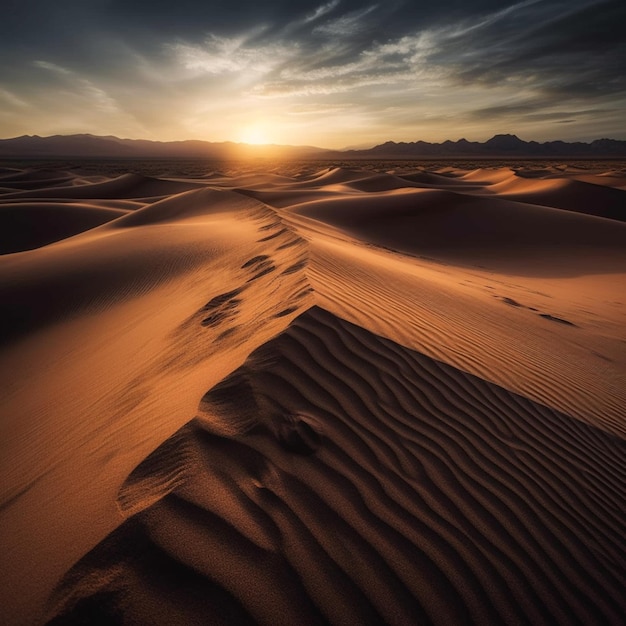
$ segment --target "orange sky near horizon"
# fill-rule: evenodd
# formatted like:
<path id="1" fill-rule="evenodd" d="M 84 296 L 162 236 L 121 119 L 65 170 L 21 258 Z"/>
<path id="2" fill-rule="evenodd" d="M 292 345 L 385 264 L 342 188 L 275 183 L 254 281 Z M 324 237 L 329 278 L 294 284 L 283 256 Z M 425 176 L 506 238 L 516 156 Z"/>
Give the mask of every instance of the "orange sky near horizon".
<path id="1" fill-rule="evenodd" d="M 435 7 L 404 0 L 376 4 L 355 0 L 324 0 L 289 3 L 284 0 L 216 2 L 144 0 L 102 2 L 65 0 L 55 3 L 33 0 L 6 11 L 0 29 L 0 137 L 85 133 L 166 141 L 190 139 L 317 146 L 327 148 L 368 147 L 387 141 L 485 140 L 498 133 L 514 133 L 526 140 L 590 141 L 603 137 L 626 139 L 623 115 L 626 105 L 626 42 L 621 25 L 626 22 L 626 9 L 622 2 L 579 0 L 524 0 L 520 2 L 442 0 Z"/>

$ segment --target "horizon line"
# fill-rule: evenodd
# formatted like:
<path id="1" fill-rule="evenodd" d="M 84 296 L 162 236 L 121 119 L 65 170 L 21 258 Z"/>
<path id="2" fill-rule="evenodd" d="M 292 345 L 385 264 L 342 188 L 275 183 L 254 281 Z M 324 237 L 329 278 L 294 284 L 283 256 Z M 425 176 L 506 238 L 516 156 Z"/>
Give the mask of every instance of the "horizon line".
<path id="1" fill-rule="evenodd" d="M 194 142 L 215 145 L 224 145 L 243 146 L 255 149 L 270 148 L 283 148 L 312 149 L 330 152 L 352 152 L 365 151 L 388 144 L 404 145 L 419 144 L 442 145 L 448 143 L 455 143 L 484 144 L 498 137 L 504 137 L 516 139 L 523 143 L 543 145 L 557 143 L 591 145 L 596 142 L 605 141 L 626 142 L 626 139 L 620 139 L 605 136 L 586 141 L 581 140 L 554 139 L 542 141 L 534 139 L 522 139 L 515 133 L 496 133 L 483 141 L 477 140 L 468 140 L 465 136 L 455 140 L 449 138 L 438 141 L 429 141 L 421 139 L 406 140 L 408 139 L 388 139 L 379 143 L 367 144 L 358 147 L 352 146 L 340 148 L 329 148 L 315 145 L 305 144 L 255 143 L 231 140 L 213 140 L 192 138 L 182 139 L 149 139 L 141 137 L 120 137 L 116 135 L 102 135 L 86 132 L 66 134 L 58 133 L 52 135 L 26 134 L 10 137 L 0 137 L 1 142 L 28 138 L 33 139 L 44 139 L 82 137 L 88 137 L 105 140 L 110 139 L 133 142 L 145 142 L 163 144 L 186 143 Z"/>

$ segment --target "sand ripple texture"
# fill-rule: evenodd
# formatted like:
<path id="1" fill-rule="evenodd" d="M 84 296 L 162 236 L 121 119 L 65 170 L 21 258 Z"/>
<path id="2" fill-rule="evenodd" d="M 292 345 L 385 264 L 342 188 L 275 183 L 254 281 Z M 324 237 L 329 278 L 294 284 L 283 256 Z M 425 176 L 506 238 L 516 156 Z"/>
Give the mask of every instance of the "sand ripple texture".
<path id="1" fill-rule="evenodd" d="M 0 440 L 1 623 L 17 624 L 623 624 L 626 613 L 626 317 L 623 288 L 626 277 L 626 175 L 617 163 L 539 163 L 467 168 L 412 163 L 278 164 L 271 170 L 233 163 L 174 177 L 149 161 L 122 175 L 86 167 L 0 168 Z"/>
<path id="2" fill-rule="evenodd" d="M 244 436 L 217 437 L 199 416 L 140 466 L 122 492 L 125 502 L 160 488 L 159 475 L 178 476 L 181 484 L 119 529 L 74 568 L 60 592 L 73 620 L 91 620 L 103 608 L 111 619 L 120 612 L 132 623 L 170 623 L 181 620 L 176 607 L 185 607 L 184 623 L 200 623 L 205 615 L 218 622 L 447 624 L 454 623 L 619 623 L 626 609 L 622 591 L 626 582 L 624 441 L 379 337 L 315 307 L 293 321 L 289 329 L 251 355 L 245 365 L 207 394 L 204 409 L 237 420 L 246 415 L 257 422 Z"/>

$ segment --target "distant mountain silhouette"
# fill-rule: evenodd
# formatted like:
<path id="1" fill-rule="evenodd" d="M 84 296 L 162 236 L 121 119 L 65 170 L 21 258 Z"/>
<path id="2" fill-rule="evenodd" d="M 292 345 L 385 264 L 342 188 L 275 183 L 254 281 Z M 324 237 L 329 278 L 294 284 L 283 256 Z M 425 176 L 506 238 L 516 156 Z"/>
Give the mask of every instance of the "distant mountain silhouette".
<path id="1" fill-rule="evenodd" d="M 485 142 L 472 142 L 462 139 L 455 141 L 448 140 L 441 143 L 417 142 L 387 142 L 368 149 L 335 151 L 307 146 L 290 146 L 272 145 L 260 146 L 227 142 L 218 143 L 195 140 L 164 142 L 142 140 L 120 139 L 116 137 L 82 134 L 66 136 L 58 135 L 48 137 L 26 136 L 0 140 L 0 157 L 27 158 L 191 158 L 202 158 L 223 160 L 258 157 L 305 159 L 353 158 L 358 159 L 407 159 L 457 157 L 547 157 L 616 158 L 626 157 L 626 141 L 599 139 L 590 143 L 554 141 L 539 143 L 534 141 L 526 142 L 511 134 L 496 135 Z"/>
<path id="2" fill-rule="evenodd" d="M 448 140 L 441 143 L 431 143 L 420 141 L 407 143 L 403 142 L 398 143 L 390 141 L 367 150 L 354 150 L 344 151 L 340 154 L 345 158 L 409 158 L 436 157 L 583 157 L 594 158 L 626 157 L 626 142 L 610 139 L 601 139 L 588 143 L 578 142 L 570 143 L 559 141 L 540 143 L 533 141 L 527 142 L 512 134 L 499 134 L 484 142 L 470 142 L 463 138 L 455 142 Z"/>
<path id="3" fill-rule="evenodd" d="M 195 140 L 164 142 L 145 140 L 122 139 L 112 136 L 97 136 L 89 134 L 80 134 L 67 136 L 59 135 L 44 137 L 27 135 L 9 139 L 0 140 L 0 157 L 47 158 L 51 157 L 112 158 L 201 158 L 225 160 L 259 156 L 281 158 L 303 158 L 311 154 L 318 155 L 326 151 L 317 147 L 271 145 L 261 146 L 228 142 L 217 143 Z"/>

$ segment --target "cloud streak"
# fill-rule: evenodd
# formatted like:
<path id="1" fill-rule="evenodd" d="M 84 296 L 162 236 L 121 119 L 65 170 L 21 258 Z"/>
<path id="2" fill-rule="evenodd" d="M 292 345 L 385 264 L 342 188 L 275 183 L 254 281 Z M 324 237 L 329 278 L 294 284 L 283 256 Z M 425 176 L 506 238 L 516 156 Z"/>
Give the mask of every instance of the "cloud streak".
<path id="1" fill-rule="evenodd" d="M 203 45 L 192 45 L 179 43 L 165 45 L 166 50 L 170 50 L 177 62 L 187 69 L 213 75 L 250 73 L 262 76 L 269 74 L 293 56 L 298 47 L 294 44 L 290 45 L 269 43 L 259 46 L 247 42 L 248 37 L 226 38 L 211 34 Z"/>
<path id="2" fill-rule="evenodd" d="M 55 112 L 66 133 L 71 108 L 78 129 L 93 124 L 92 132 L 112 133 L 149 131 L 150 137 L 168 139 L 195 137 L 212 140 L 232 139 L 239 125 L 254 118 L 272 127 L 273 141 L 324 144 L 332 147 L 390 139 L 402 140 L 459 138 L 485 139 L 494 132 L 519 132 L 532 139 L 590 140 L 604 133 L 626 139 L 619 113 L 626 103 L 626 44 L 621 25 L 626 22 L 626 6 L 616 0 L 527 0 L 505 4 L 490 0 L 470 2 L 443 0 L 429 7 L 402 0 L 375 3 L 352 0 L 294 3 L 278 0 L 261 3 L 243 0 L 226 3 L 180 0 L 174 5 L 158 1 L 91 3 L 63 0 L 74 12 L 76 22 L 59 26 L 59 33 L 30 31 L 20 40 L 15 36 L 21 18 L 26 32 L 26 12 L 18 7 L 6 26 L 0 25 L 0 59 L 14 59 L 0 63 L 0 98 L 7 110 L 0 120 L 0 136 L 11 136 L 15 131 L 54 132 Z M 302 110 L 325 115 L 318 129 L 302 122 Z M 53 20 L 49 4 L 40 10 Z M 101 122 L 94 122 L 93 110 L 101 114 Z M 68 107 L 67 94 L 73 94 L 75 102 Z"/>
<path id="3" fill-rule="evenodd" d="M 320 18 L 330 13 L 339 6 L 341 0 L 333 0 L 325 4 L 319 6 L 311 13 L 306 16 L 303 21 L 304 24 L 308 24 L 316 21 Z"/>

